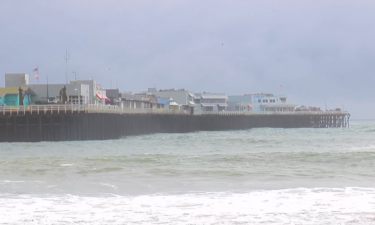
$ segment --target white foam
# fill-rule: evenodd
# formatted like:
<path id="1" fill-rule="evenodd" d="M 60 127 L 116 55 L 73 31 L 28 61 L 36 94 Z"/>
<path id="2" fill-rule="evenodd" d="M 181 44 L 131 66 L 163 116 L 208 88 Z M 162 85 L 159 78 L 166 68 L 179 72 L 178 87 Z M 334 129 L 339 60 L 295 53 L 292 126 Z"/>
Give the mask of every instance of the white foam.
<path id="1" fill-rule="evenodd" d="M 70 167 L 75 165 L 73 164 L 60 164 L 60 166 L 65 167 Z"/>
<path id="2" fill-rule="evenodd" d="M 311 189 L 297 188 L 295 189 L 264 191 L 255 191 L 248 193 L 201 193 L 178 195 L 149 195 L 129 197 L 124 196 L 90 197 L 71 196 L 73 195 L 42 197 L 24 195 L 20 196 L 0 195 L 0 213 L 2 217 L 0 224 L 250 224 L 321 224 L 325 223 L 332 224 L 375 224 L 375 189 L 365 188 L 317 188 Z"/>
<path id="3" fill-rule="evenodd" d="M 357 151 L 361 151 L 366 150 L 371 151 L 375 151 L 375 145 L 371 145 L 367 146 L 363 146 L 353 147 L 350 149 Z"/>
<path id="4" fill-rule="evenodd" d="M 107 183 L 99 183 L 103 186 L 106 186 L 116 190 L 118 189 L 118 187 L 114 185 Z"/>

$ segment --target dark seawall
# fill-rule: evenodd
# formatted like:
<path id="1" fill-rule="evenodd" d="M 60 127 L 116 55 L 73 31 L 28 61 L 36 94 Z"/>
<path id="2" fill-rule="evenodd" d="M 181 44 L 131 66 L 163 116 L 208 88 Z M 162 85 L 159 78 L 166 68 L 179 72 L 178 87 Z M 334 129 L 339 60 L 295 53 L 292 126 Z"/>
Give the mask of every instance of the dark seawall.
<path id="1" fill-rule="evenodd" d="M 213 131 L 246 129 L 262 127 L 285 128 L 336 127 L 345 127 L 349 125 L 349 114 L 313 115 L 203 115 L 182 115 L 160 114 L 121 114 L 99 113 L 72 113 L 54 114 L 49 114 L 0 115 L 0 142 L 25 142 L 58 141 L 93 140 L 100 140 L 117 139 L 128 136 L 158 133 L 183 133 L 199 131 Z"/>

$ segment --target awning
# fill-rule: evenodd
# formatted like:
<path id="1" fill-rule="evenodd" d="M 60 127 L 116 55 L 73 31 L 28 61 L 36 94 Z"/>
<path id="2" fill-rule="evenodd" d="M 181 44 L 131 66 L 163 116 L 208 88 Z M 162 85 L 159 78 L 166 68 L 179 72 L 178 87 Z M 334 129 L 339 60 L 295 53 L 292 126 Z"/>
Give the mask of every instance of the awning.
<path id="1" fill-rule="evenodd" d="M 225 103 L 218 103 L 218 106 L 222 107 L 226 107 L 229 106 Z"/>
<path id="2" fill-rule="evenodd" d="M 195 106 L 195 103 L 191 101 L 188 101 L 188 104 L 192 106 Z"/>
<path id="3" fill-rule="evenodd" d="M 247 105 L 248 108 L 252 108 L 252 105 L 250 104 Z"/>
<path id="4" fill-rule="evenodd" d="M 170 102 L 169 105 L 175 106 L 179 105 L 175 102 Z"/>
<path id="5" fill-rule="evenodd" d="M 106 96 L 104 94 L 96 93 L 95 96 L 101 100 L 105 99 L 103 100 L 107 101 L 110 101 L 110 99 Z"/>

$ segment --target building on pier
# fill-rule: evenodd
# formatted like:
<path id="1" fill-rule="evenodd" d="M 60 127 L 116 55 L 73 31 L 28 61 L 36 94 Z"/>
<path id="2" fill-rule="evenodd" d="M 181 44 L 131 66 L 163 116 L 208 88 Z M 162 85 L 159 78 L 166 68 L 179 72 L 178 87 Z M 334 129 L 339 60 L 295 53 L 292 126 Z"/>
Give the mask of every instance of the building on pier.
<path id="1" fill-rule="evenodd" d="M 89 86 L 89 88 L 86 94 L 87 94 L 88 98 L 88 103 L 91 104 L 101 104 L 105 105 L 106 104 L 110 104 L 108 103 L 112 101 L 107 97 L 106 89 L 104 89 L 102 85 L 98 84 L 93 78 L 86 80 L 76 80 L 70 81 L 70 84 L 76 84 L 74 85 L 84 84 Z"/>
<path id="2" fill-rule="evenodd" d="M 120 93 L 118 88 L 114 88 L 116 89 L 106 89 L 106 97 L 111 100 L 110 101 L 109 104 L 114 105 L 119 105 L 117 104 L 121 101 L 120 97 Z"/>
<path id="3" fill-rule="evenodd" d="M 15 87 L 24 86 L 29 84 L 29 75 L 25 73 L 5 73 L 5 87 Z"/>
<path id="4" fill-rule="evenodd" d="M 120 93 L 120 101 L 118 105 L 122 108 L 138 108 L 151 109 L 155 108 L 162 109 L 167 109 L 169 105 L 170 101 L 169 99 L 157 97 L 157 96 L 151 93 L 140 93 L 134 94 L 130 92 L 126 92 L 124 93 Z"/>
<path id="5" fill-rule="evenodd" d="M 189 111 L 197 105 L 194 102 L 195 94 L 187 90 L 183 89 L 168 89 L 158 90 L 155 88 L 148 88 L 148 89 L 145 93 L 152 94 L 158 97 L 158 98 L 171 99 L 172 107 L 173 108 L 178 108 L 182 110 L 187 110 Z"/>
<path id="6" fill-rule="evenodd" d="M 64 103 L 61 100 L 61 91 L 64 87 L 66 88 L 67 100 L 66 104 L 88 104 L 89 100 L 89 86 L 85 84 L 31 84 L 27 86 L 35 92 L 35 96 L 33 98 L 35 104 L 58 103 Z"/>
<path id="7" fill-rule="evenodd" d="M 13 87 L 7 87 L 3 88 L 0 88 L 0 105 L 5 106 L 12 106 L 29 105 L 34 103 L 33 100 L 35 95 L 36 95 L 34 91 L 31 88 L 27 87 L 17 87 L 19 88 Z"/>
<path id="8" fill-rule="evenodd" d="M 256 112 L 281 111 L 294 111 L 297 105 L 292 103 L 287 102 L 287 97 L 284 95 L 276 95 L 269 93 L 262 93 L 258 94 L 252 94 L 236 95 L 232 95 L 228 96 L 228 103 L 230 111 L 252 111 Z"/>
<path id="9" fill-rule="evenodd" d="M 51 84 L 47 83 L 43 84 L 29 84 L 29 75 L 25 73 L 6 73 L 5 76 L 5 85 L 11 93 L 7 93 L 4 98 L 11 105 L 15 105 L 19 104 L 19 100 L 17 101 L 15 100 L 18 93 L 18 89 L 20 86 L 27 98 L 23 100 L 23 105 L 32 104 L 40 104 L 57 103 L 61 103 L 61 91 L 65 86 L 67 97 L 67 103 L 74 104 L 87 104 L 89 101 L 89 85 L 83 83 L 79 83 L 75 81 L 68 84 Z"/>
<path id="10" fill-rule="evenodd" d="M 195 97 L 194 101 L 196 105 L 196 109 L 197 111 L 208 112 L 215 112 L 226 111 L 228 110 L 228 106 L 227 102 L 228 98 L 226 94 L 222 93 L 209 93 L 205 92 L 203 93 L 195 93 Z"/>

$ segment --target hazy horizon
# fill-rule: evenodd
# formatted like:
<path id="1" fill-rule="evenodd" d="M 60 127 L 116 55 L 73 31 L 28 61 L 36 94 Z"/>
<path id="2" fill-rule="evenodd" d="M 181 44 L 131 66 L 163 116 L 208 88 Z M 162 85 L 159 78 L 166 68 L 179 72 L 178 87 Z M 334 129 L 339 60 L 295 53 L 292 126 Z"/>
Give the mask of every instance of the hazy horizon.
<path id="1" fill-rule="evenodd" d="M 221 0 L 213 1 L 133 1 L 110 0 L 106 1 L 55 1 L 39 0 L 31 1 L 20 0 L 16 1 L 4 1 L 0 3 L 0 27 L 2 31 L 0 61 L 0 86 L 4 86 L 4 74 L 10 72 L 22 72 L 30 74 L 30 83 L 35 83 L 33 69 L 39 67 L 40 82 L 44 84 L 47 74 L 50 83 L 65 83 L 65 51 L 69 51 L 68 70 L 69 79 L 74 80 L 74 70 L 78 79 L 88 79 L 92 77 L 106 88 L 115 87 L 116 83 L 121 91 L 144 91 L 155 86 L 159 89 L 184 88 L 193 92 L 223 92 L 228 95 L 263 92 L 286 95 L 294 104 L 317 105 L 324 109 L 326 100 L 327 108 L 344 108 L 350 112 L 353 119 L 373 119 L 374 104 L 369 97 L 375 94 L 373 86 L 375 82 L 373 62 L 375 58 L 374 32 L 372 28 L 374 17 L 375 2 L 367 0 L 357 1 L 281 1 L 271 0 L 266 2 L 238 0 L 234 3 Z"/>

